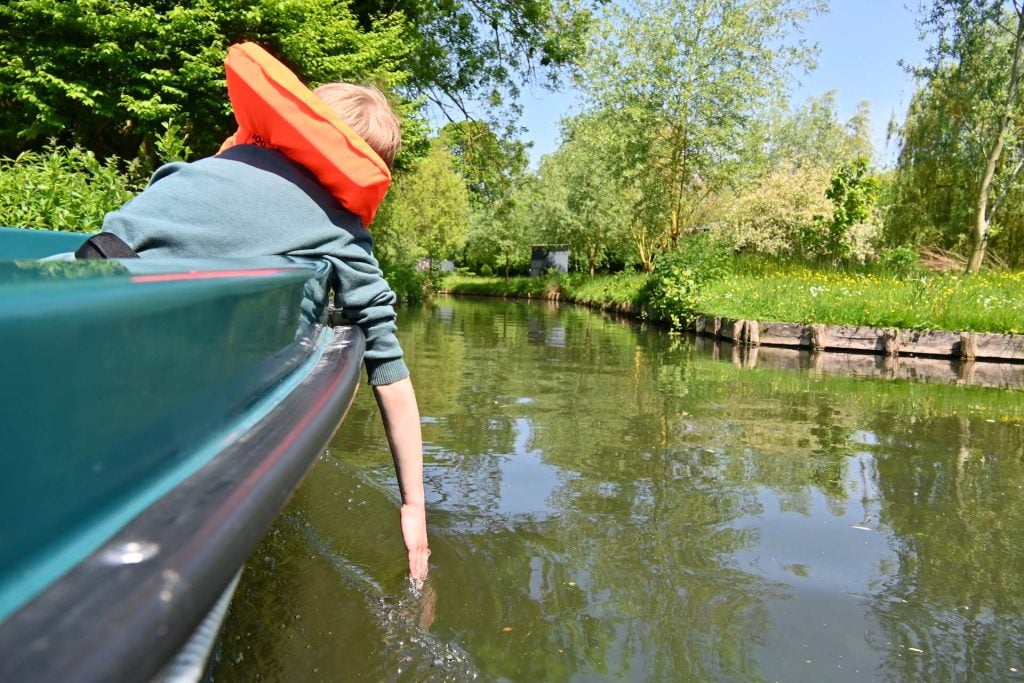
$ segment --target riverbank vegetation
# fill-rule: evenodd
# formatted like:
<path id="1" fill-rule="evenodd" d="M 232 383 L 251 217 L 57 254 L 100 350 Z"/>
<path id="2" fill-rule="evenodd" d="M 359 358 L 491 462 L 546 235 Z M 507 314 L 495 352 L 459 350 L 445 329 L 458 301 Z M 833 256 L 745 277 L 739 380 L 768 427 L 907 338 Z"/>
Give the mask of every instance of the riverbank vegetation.
<path id="1" fill-rule="evenodd" d="M 678 326 L 696 311 L 748 318 L 1009 331 L 1021 329 L 1020 272 L 1024 265 L 1024 109 L 1018 91 L 1024 55 L 1024 8 L 1009 0 L 925 0 L 918 8 L 918 27 L 930 46 L 925 63 L 909 65 L 918 87 L 907 112 L 890 123 L 890 139 L 901 149 L 893 167 L 878 167 L 873 158 L 870 102 L 841 115 L 834 90 L 794 103 L 785 96 L 794 80 L 814 67 L 815 47 L 802 42 L 800 30 L 829 6 L 824 0 L 764 0 L 741 4 L 702 0 L 448 2 L 407 0 L 397 3 L 295 0 L 290 3 L 208 0 L 170 9 L 164 2 L 89 5 L 14 0 L 0 9 L 0 224 L 95 231 L 104 212 L 121 204 L 160 162 L 210 155 L 233 129 L 220 64 L 229 43 L 247 39 L 261 42 L 311 84 L 338 79 L 374 83 L 387 92 L 404 119 L 404 144 L 389 193 L 373 226 L 376 253 L 396 292 L 415 299 L 441 287 L 441 263 L 504 283 L 461 281 L 455 291 L 492 286 L 526 296 L 549 291 L 595 303 L 642 302 Z M 572 82 L 579 97 L 575 114 L 563 120 L 560 146 L 533 168 L 515 123 L 522 86 L 562 87 Z M 558 279 L 519 280 L 529 271 L 532 245 L 563 245 L 570 253 L 570 273 Z M 931 270 L 935 253 L 943 255 L 943 270 Z"/>
<path id="2" fill-rule="evenodd" d="M 684 280 L 670 274 L 622 274 L 591 277 L 549 275 L 541 278 L 520 277 L 511 279 L 452 276 L 443 280 L 443 291 L 455 294 L 563 300 L 660 317 L 679 329 L 698 316 L 708 314 L 734 319 L 865 326 L 887 328 L 988 332 L 1011 334 L 1024 334 L 1024 272 L 1001 271 L 968 276 L 958 272 L 934 273 L 923 271 L 907 277 L 879 269 L 834 271 L 779 262 L 753 262 L 741 260 L 731 264 L 727 273 L 691 293 Z"/>

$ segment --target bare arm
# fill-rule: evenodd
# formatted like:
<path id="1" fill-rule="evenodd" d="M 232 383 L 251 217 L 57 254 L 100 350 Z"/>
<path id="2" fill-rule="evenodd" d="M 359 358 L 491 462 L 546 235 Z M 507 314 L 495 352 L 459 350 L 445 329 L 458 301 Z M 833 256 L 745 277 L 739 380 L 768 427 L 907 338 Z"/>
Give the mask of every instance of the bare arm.
<path id="1" fill-rule="evenodd" d="M 419 412 L 411 381 L 408 377 L 390 384 L 374 386 L 374 392 L 382 417 L 393 459 L 402 500 L 400 517 L 403 538 L 408 554 L 410 576 L 417 581 L 422 581 L 427 577 L 429 551 L 426 526 L 423 475 L 422 441 Z"/>

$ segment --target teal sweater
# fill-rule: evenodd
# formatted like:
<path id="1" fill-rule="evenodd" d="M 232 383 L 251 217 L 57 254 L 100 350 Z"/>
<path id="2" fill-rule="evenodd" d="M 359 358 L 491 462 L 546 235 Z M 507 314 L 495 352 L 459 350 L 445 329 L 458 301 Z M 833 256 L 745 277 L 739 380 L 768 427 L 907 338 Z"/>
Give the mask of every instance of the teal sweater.
<path id="1" fill-rule="evenodd" d="M 409 376 L 396 333 L 395 298 L 372 253 L 372 237 L 356 216 L 342 207 L 306 170 L 275 151 L 249 145 L 239 145 L 221 155 L 189 163 L 177 162 L 158 168 L 146 189 L 123 207 L 106 215 L 102 229 L 120 237 L 144 258 L 171 258 L 250 257 L 274 255 L 323 258 L 332 265 L 335 303 L 346 319 L 360 326 L 366 337 L 365 363 L 370 385 L 389 384 Z"/>

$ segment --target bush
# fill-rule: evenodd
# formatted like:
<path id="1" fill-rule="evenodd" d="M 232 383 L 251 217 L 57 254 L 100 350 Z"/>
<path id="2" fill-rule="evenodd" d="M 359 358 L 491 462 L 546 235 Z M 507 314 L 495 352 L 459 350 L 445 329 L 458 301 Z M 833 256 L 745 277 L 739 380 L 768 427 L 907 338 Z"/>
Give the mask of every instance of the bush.
<path id="1" fill-rule="evenodd" d="M 724 277 L 730 273 L 731 253 L 727 248 L 703 235 L 698 235 L 687 240 L 680 251 L 659 255 L 655 269 L 644 291 L 645 298 L 674 328 L 681 329 L 700 311 L 700 296 L 703 286 L 707 283 Z"/>
<path id="2" fill-rule="evenodd" d="M 878 265 L 884 271 L 902 277 L 913 275 L 921 273 L 924 269 L 920 262 L 916 250 L 908 246 L 900 246 L 884 251 L 878 261 Z"/>
<path id="3" fill-rule="evenodd" d="M 79 147 L 65 148 L 51 144 L 41 152 L 24 152 L 14 159 L 0 159 L 0 225 L 79 232 L 94 232 L 100 229 L 104 214 L 121 206 L 145 185 L 138 171 L 138 164 L 132 163 L 123 168 L 121 162 L 113 157 L 101 163 L 93 153 Z"/>

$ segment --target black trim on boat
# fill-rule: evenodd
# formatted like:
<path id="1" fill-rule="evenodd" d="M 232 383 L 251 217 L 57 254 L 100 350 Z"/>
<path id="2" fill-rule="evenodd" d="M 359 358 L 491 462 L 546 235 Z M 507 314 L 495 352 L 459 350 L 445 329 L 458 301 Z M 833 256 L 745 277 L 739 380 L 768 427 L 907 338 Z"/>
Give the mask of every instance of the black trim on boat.
<path id="1" fill-rule="evenodd" d="M 359 382 L 365 340 L 357 327 L 337 327 L 315 370 L 266 416 L 185 481 L 158 500 L 80 564 L 0 625 L 0 681 L 145 681 L 153 677 L 184 646 L 228 586 L 332 436 L 350 406 Z"/>

